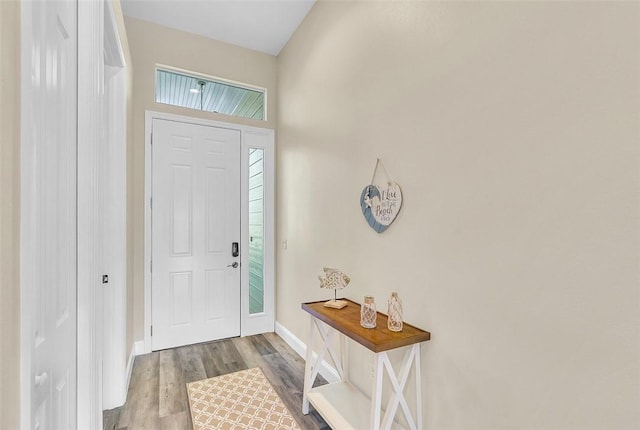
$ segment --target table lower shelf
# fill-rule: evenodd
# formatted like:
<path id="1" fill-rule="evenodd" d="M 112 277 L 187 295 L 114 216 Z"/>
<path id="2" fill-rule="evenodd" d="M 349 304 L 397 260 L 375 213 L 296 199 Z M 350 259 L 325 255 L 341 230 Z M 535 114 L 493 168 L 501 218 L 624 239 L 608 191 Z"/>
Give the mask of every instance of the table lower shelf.
<path id="1" fill-rule="evenodd" d="M 309 401 L 332 429 L 347 430 L 361 430 L 369 428 L 370 422 L 371 400 L 356 388 L 349 382 L 344 381 L 321 386 L 311 389 L 308 395 Z M 390 428 L 394 430 L 404 430 L 404 428 L 394 422 Z M 381 417 L 384 417 L 384 410 L 381 410 Z"/>

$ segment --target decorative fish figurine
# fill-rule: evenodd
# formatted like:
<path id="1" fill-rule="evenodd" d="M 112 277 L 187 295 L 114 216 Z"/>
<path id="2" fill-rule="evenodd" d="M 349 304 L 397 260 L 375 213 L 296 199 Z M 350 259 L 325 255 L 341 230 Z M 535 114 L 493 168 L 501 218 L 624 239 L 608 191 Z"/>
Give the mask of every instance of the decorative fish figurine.
<path id="1" fill-rule="evenodd" d="M 350 280 L 349 276 L 348 276 L 340 270 L 331 268 L 323 268 L 325 273 L 319 276 L 320 284 L 320 288 L 335 289 L 343 289 L 349 284 Z"/>

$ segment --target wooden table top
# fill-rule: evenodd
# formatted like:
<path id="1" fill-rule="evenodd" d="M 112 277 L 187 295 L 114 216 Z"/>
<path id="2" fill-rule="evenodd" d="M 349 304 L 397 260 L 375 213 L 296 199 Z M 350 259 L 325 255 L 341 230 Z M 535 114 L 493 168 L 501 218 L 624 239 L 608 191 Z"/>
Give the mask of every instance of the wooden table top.
<path id="1" fill-rule="evenodd" d="M 360 325 L 360 304 L 347 299 L 340 299 L 347 301 L 348 305 L 341 309 L 335 309 L 324 306 L 325 301 L 302 303 L 302 309 L 324 322 L 330 326 L 374 352 L 377 353 L 430 340 L 430 333 L 403 322 L 403 330 L 399 332 L 390 331 L 387 327 L 387 315 L 377 312 L 376 328 L 370 329 L 365 328 Z"/>

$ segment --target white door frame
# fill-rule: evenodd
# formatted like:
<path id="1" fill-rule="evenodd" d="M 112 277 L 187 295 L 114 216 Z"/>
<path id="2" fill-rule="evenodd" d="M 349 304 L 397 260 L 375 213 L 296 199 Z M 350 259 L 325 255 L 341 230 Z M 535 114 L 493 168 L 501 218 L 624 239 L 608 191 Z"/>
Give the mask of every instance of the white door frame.
<path id="1" fill-rule="evenodd" d="M 115 407 L 124 403 L 126 396 L 126 249 L 116 256 L 110 256 L 105 250 L 106 242 L 112 247 L 126 248 L 126 74 L 124 54 L 112 3 L 104 0 L 78 1 L 78 178 L 78 239 L 78 413 L 77 424 L 79 429 L 102 430 L 102 413 L 104 406 Z M 108 188 L 110 193 L 106 194 L 101 182 L 105 180 L 114 181 Z M 104 287 L 101 277 L 105 273 L 110 275 L 110 283 Z M 104 231 L 105 221 L 110 219 L 112 231 Z M 105 118 L 111 119 L 107 125 Z"/>
<path id="2" fill-rule="evenodd" d="M 107 255 L 103 255 L 103 273 L 109 275 L 109 280 L 103 289 L 103 323 L 104 331 L 102 364 L 103 368 L 103 400 L 102 409 L 112 409 L 123 405 L 126 401 L 127 389 L 126 382 L 127 378 L 126 313 L 126 151 L 126 117 L 127 113 L 126 96 L 126 79 L 127 67 L 121 39 L 118 30 L 112 2 L 105 2 L 104 54 L 105 62 L 105 121 L 103 125 L 105 138 L 102 164 L 106 167 L 106 180 L 110 181 L 107 195 L 103 195 L 101 212 L 104 226 L 102 241 L 108 248 Z"/>
<path id="3" fill-rule="evenodd" d="M 96 169 L 98 162 L 98 146 L 101 140 L 101 127 L 104 92 L 102 85 L 104 81 L 104 0 L 78 1 L 78 177 L 83 179 L 78 181 L 78 368 L 77 388 L 78 392 L 77 429 L 97 430 L 102 427 L 102 388 L 101 371 L 102 345 L 101 302 L 97 299 L 100 286 L 98 281 L 99 267 L 99 255 L 96 245 L 99 238 L 97 216 L 96 192 L 98 184 Z"/>
<path id="4" fill-rule="evenodd" d="M 144 353 L 152 351 L 151 338 L 151 296 L 152 292 L 151 279 L 151 263 L 152 247 L 151 238 L 152 150 L 151 144 L 153 119 L 158 119 L 237 130 L 241 133 L 241 260 L 247 263 L 241 265 L 241 336 L 274 331 L 275 317 L 275 152 L 275 135 L 274 130 L 184 116 L 147 110 L 145 114 L 145 224 L 144 265 Z M 264 204 L 264 300 L 265 312 L 249 316 L 248 299 L 249 293 L 248 270 L 248 153 L 249 148 L 264 148 Z"/>

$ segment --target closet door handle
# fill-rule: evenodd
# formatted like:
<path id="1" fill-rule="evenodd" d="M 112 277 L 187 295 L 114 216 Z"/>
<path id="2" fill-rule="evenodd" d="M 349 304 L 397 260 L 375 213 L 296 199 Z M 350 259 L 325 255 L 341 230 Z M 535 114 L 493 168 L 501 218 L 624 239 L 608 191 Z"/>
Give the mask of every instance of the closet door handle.
<path id="1" fill-rule="evenodd" d="M 41 373 L 43 374 L 37 375 L 35 377 L 35 385 L 38 386 L 44 386 L 47 381 L 48 377 L 48 374 L 45 372 Z"/>

